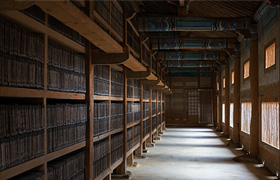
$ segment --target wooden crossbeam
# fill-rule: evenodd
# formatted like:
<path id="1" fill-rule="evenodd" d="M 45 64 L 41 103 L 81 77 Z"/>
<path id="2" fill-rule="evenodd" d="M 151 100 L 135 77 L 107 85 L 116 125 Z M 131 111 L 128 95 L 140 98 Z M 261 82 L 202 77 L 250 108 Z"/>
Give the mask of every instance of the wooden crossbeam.
<path id="1" fill-rule="evenodd" d="M 151 40 L 152 44 L 152 50 L 185 50 L 192 49 L 211 50 L 209 49 L 218 50 L 222 50 L 226 48 L 233 48 L 236 42 L 236 39 L 222 38 L 171 38 L 167 39 L 153 39 Z"/>
<path id="2" fill-rule="evenodd" d="M 248 21 L 248 18 L 237 18 L 215 19 L 205 18 L 193 17 L 139 17 L 138 20 L 138 30 L 141 32 L 158 32 L 181 31 L 223 31 L 243 29 L 248 29 L 250 25 L 251 21 Z"/>
<path id="3" fill-rule="evenodd" d="M 33 1 L 26 1 L 10 0 L 1 0 L 0 3 L 0 10 L 21 10 L 26 9 L 30 7 L 36 3 Z"/>
<path id="4" fill-rule="evenodd" d="M 157 53 L 156 58 L 162 60 L 215 60 L 224 58 L 224 57 L 226 54 L 226 52 L 222 51 L 197 51 L 193 52 L 185 51 L 161 51 Z"/>
<path id="5" fill-rule="evenodd" d="M 151 71 L 144 71 L 134 72 L 130 70 L 128 70 L 127 73 L 127 78 L 130 79 L 145 79 L 151 75 Z"/>

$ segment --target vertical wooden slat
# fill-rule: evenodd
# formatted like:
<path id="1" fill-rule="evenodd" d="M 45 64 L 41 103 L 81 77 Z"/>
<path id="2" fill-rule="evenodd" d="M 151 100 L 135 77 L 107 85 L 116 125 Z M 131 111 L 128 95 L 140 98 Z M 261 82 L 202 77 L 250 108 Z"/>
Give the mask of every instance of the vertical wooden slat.
<path id="1" fill-rule="evenodd" d="M 150 117 L 150 130 L 149 134 L 150 134 L 149 138 L 147 139 L 147 143 L 152 143 L 152 89 L 150 85 L 149 90 L 149 103 L 150 115 L 149 119 Z"/>
<path id="2" fill-rule="evenodd" d="M 251 128 L 250 137 L 251 135 L 250 142 L 250 155 L 253 157 L 257 157 L 259 152 L 259 97 L 258 78 L 258 42 L 257 38 L 255 39 L 250 40 L 250 84 L 251 88 L 250 92 L 251 94 L 252 108 Z"/>
<path id="3" fill-rule="evenodd" d="M 234 80 L 234 118 L 233 131 L 233 135 L 232 139 L 234 143 L 239 143 L 240 141 L 240 133 L 241 129 L 240 124 L 241 118 L 240 101 L 240 58 L 236 58 L 234 62 L 234 69 L 235 73 Z"/>

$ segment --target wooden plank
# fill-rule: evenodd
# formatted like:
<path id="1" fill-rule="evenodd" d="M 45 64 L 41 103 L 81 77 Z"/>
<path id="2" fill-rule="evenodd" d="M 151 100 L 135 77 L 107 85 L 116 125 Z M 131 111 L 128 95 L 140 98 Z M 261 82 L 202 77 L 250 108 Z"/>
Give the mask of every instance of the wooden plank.
<path id="1" fill-rule="evenodd" d="M 122 129 L 124 128 L 120 128 L 110 131 L 110 135 L 116 134 L 124 130 Z"/>
<path id="2" fill-rule="evenodd" d="M 0 96 L 3 97 L 16 97 L 33 98 L 42 98 L 46 95 L 45 94 L 44 90 L 30 89 L 24 88 L 8 87 L 1 86 L 0 89 Z"/>
<path id="3" fill-rule="evenodd" d="M 123 159 L 124 158 L 120 158 L 120 159 L 113 164 L 112 163 L 110 170 L 111 168 L 111 172 L 112 171 L 115 169 L 122 163 Z"/>
<path id="4" fill-rule="evenodd" d="M 161 83 L 161 81 L 159 80 L 144 80 L 141 82 L 145 85 L 157 85 Z"/>
<path id="5" fill-rule="evenodd" d="M 108 174 L 109 176 L 109 174 L 111 171 L 111 169 L 109 168 L 107 169 L 93 180 L 103 180 Z"/>
<path id="6" fill-rule="evenodd" d="M 62 149 L 51 153 L 26 162 L 8 169 L 1 172 L 0 173 L 0 178 L 1 180 L 8 179 L 22 173 L 39 166 L 45 163 L 53 160 L 57 158 L 70 153 L 77 150 L 82 148 L 85 147 L 85 141 L 79 143 Z"/>
<path id="7" fill-rule="evenodd" d="M 130 55 L 128 60 L 122 63 L 122 64 L 128 68 L 133 71 L 138 72 L 146 71 L 148 69 L 145 66 L 134 57 L 131 55 Z"/>
<path id="8" fill-rule="evenodd" d="M 149 138 L 150 134 L 148 134 L 143 138 L 142 143 L 143 143 Z"/>
<path id="9" fill-rule="evenodd" d="M 65 36 L 59 33 L 43 24 L 20 12 L 18 11 L 12 10 L 10 11 L 0 11 L 0 15 L 1 15 L 18 24 L 28 29 L 32 32 L 46 34 L 50 39 L 55 41 L 64 46 L 70 49 L 79 53 L 85 53 L 85 47 L 79 44 Z"/>
<path id="10" fill-rule="evenodd" d="M 93 140 L 93 142 L 96 142 L 106 138 L 109 137 L 110 133 L 111 132 L 107 132 L 107 133 L 102 134 L 94 137 Z"/>
<path id="11" fill-rule="evenodd" d="M 151 118 L 149 117 L 145 118 L 144 117 L 143 121 L 149 120 Z"/>
<path id="12" fill-rule="evenodd" d="M 69 1 L 53 1 L 49 2 L 37 1 L 36 4 L 37 5 L 44 11 L 49 14 L 53 16 L 69 27 L 80 33 L 83 36 L 91 42 L 96 46 L 104 51 L 104 52 L 109 53 L 122 53 L 123 49 L 121 45 L 119 44 L 108 34 L 91 19 L 81 11 L 74 5 Z"/>
<path id="13" fill-rule="evenodd" d="M 140 98 L 127 98 L 127 101 L 132 102 L 140 102 Z"/>
<path id="14" fill-rule="evenodd" d="M 46 160 L 45 156 L 43 156 L 38 158 L 37 158 L 26 162 L 21 164 L 8 169 L 1 172 L 0 173 L 0 178 L 1 180 L 5 180 L 13 177 L 27 171 L 31 169 L 39 166 L 43 164 L 44 164 L 45 160 Z"/>
<path id="15" fill-rule="evenodd" d="M 140 121 L 133 123 L 129 125 L 127 125 L 127 129 L 128 129 L 137 125 L 140 124 Z"/>
<path id="16" fill-rule="evenodd" d="M 26 9 L 32 6 L 33 4 L 34 6 L 34 2 L 32 1 L 20 1 L 20 2 L 16 0 L 3 0 L 1 1 L 0 2 L 0 10 L 21 10 Z"/>
<path id="17" fill-rule="evenodd" d="M 158 78 L 155 74 L 151 72 L 149 76 L 145 78 L 148 80 L 157 80 Z"/>
<path id="18" fill-rule="evenodd" d="M 46 158 L 47 162 L 51 161 L 57 158 L 65 155 L 75 151 L 79 149 L 84 148 L 86 144 L 86 141 L 83 141 L 79 143 L 73 145 L 59 150 L 52 153 L 46 155 Z"/>
<path id="19" fill-rule="evenodd" d="M 140 146 L 140 142 L 138 143 L 131 149 L 126 153 L 126 158 L 130 155 Z"/>
<path id="20" fill-rule="evenodd" d="M 63 92 L 51 91 L 47 91 L 46 94 L 46 98 L 61 99 L 70 99 L 81 100 L 85 100 L 86 95 L 82 93 L 67 93 Z"/>

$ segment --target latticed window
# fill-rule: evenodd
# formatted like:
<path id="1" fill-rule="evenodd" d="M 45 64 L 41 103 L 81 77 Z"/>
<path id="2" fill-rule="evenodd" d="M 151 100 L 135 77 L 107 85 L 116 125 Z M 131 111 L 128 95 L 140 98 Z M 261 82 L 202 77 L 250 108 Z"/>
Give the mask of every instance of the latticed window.
<path id="1" fill-rule="evenodd" d="M 230 127 L 234 128 L 233 127 L 233 123 L 234 113 L 234 103 L 230 103 Z"/>
<path id="2" fill-rule="evenodd" d="M 244 102 L 243 104 L 242 102 L 241 111 L 241 131 L 246 133 L 249 134 L 250 134 L 251 117 L 252 109 L 252 103 L 250 102 Z"/>
<path id="3" fill-rule="evenodd" d="M 247 61 L 244 65 L 244 79 L 248 78 L 249 76 L 250 65 L 250 61 Z"/>
<path id="4" fill-rule="evenodd" d="M 279 149 L 279 102 L 265 102 L 263 103 L 262 104 L 262 114 L 261 118 L 262 126 L 262 141 L 270 145 Z"/>
<path id="5" fill-rule="evenodd" d="M 272 44 L 268 47 L 266 48 L 265 53 L 266 54 L 265 59 L 265 69 L 266 69 L 274 65 L 275 63 L 275 43 Z"/>

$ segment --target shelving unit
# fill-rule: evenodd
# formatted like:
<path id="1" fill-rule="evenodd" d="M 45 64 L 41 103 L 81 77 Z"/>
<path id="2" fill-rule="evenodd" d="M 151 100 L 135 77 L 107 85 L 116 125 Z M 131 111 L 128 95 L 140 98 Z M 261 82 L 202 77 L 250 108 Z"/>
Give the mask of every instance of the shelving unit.
<path id="1" fill-rule="evenodd" d="M 109 1 L 110 8 L 109 17 L 110 21 L 99 12 L 97 7 L 92 5 L 93 1 L 85 2 L 82 1 L 76 2 L 65 1 L 67 2 L 33 2 L 44 11 L 44 21 L 43 23 L 28 15 L 19 10 L 0 10 L 0 17 L 4 19 L 42 37 L 44 44 L 43 89 L 2 86 L 0 86 L 0 98 L 5 100 L 13 99 L 13 101 L 26 101 L 26 103 L 35 102 L 42 105 L 42 118 L 44 121 L 44 154 L 40 156 L 17 165 L 0 171 L 0 179 L 9 179 L 30 170 L 44 172 L 44 180 L 48 180 L 48 169 L 50 163 L 74 152 L 78 151 L 84 151 L 85 155 L 85 168 L 83 171 L 86 179 L 103 179 L 110 176 L 113 170 L 117 169 L 117 172 L 126 172 L 126 159 L 134 154 L 143 154 L 143 143 L 151 143 L 152 136 L 163 130 L 164 125 L 162 108 L 164 101 L 164 94 L 159 90 L 154 90 L 157 94 L 156 100 L 152 100 L 152 89 L 156 87 L 149 85 L 145 85 L 144 81 L 158 81 L 157 85 L 164 86 L 162 73 L 151 68 L 155 58 L 149 48 L 149 44 L 147 39 L 143 40 L 140 36 L 129 17 L 124 17 L 122 6 L 116 1 Z M 68 104 L 87 104 L 86 109 L 86 127 L 85 138 L 81 141 L 63 148 L 48 153 L 49 143 L 53 141 L 49 139 L 48 113 L 47 106 L 53 104 Z M 49 47 L 50 42 L 74 54 L 75 53 L 83 54 L 85 58 L 85 76 L 86 91 L 83 93 L 74 93 L 77 91 L 67 92 L 49 90 L 48 72 L 50 68 Z M 106 88 L 108 88 L 108 93 L 96 93 L 97 89 L 96 81 L 98 80 L 97 76 L 94 72 L 96 67 L 102 65 L 95 64 L 94 60 L 94 45 L 107 53 L 114 53 L 123 54 L 127 50 L 121 46 L 123 43 L 128 47 L 129 59 L 121 63 L 101 64 L 109 68 Z M 95 145 L 105 140 L 108 140 L 108 151 L 104 153 L 108 156 L 110 165 L 101 172 L 95 173 L 95 169 L 98 165 L 94 163 L 94 151 Z M 85 46 L 79 43 L 65 35 L 51 28 L 48 22 L 50 14 L 55 19 L 69 28 L 71 28 L 86 39 Z M 95 123 L 94 119 L 98 117 L 95 113 L 95 104 L 108 104 L 108 114 L 106 114 L 108 125 L 108 129 L 104 132 L 94 135 L 95 131 Z M 122 105 L 122 125 L 112 129 L 112 122 L 113 118 L 112 109 L 115 104 Z M 134 111 L 132 123 L 128 125 L 128 103 L 137 103 L 140 109 L 140 118 L 135 122 L 136 115 Z M 123 27 L 118 27 L 123 29 L 123 35 L 114 29 L 113 11 L 121 14 L 123 18 Z M 138 128 L 137 141 L 128 151 L 128 128 Z M 113 138 L 121 133 L 123 137 L 123 145 L 113 149 Z M 116 87 L 120 86 L 124 90 L 122 94 L 112 95 L 112 86 Z M 113 154 L 121 148 L 123 149 L 122 156 L 119 156 L 115 162 L 112 162 Z M 143 112 L 144 103 L 149 103 L 149 116 L 144 117 Z M 128 97 L 128 81 L 133 80 L 132 88 L 133 96 Z M 157 125 L 155 129 L 152 129 L 152 118 L 157 117 Z M 145 124 L 149 123 L 149 129 L 148 134 L 144 134 L 144 122 Z M 152 116 L 152 103 L 156 103 L 156 113 Z M 113 78 L 120 76 L 123 84 Z M 128 76 L 129 72 L 135 73 L 133 78 Z M 161 121 L 158 120 L 157 116 L 161 116 Z M 160 63 L 155 65 L 160 69 Z M 98 8 L 105 8 L 104 4 Z M 63 120 L 62 116 L 56 119 Z M 80 10 L 78 7 L 75 3 L 79 4 Z M 103 81 L 102 76 L 99 80 Z M 112 75 L 113 72 L 118 75 Z"/>

